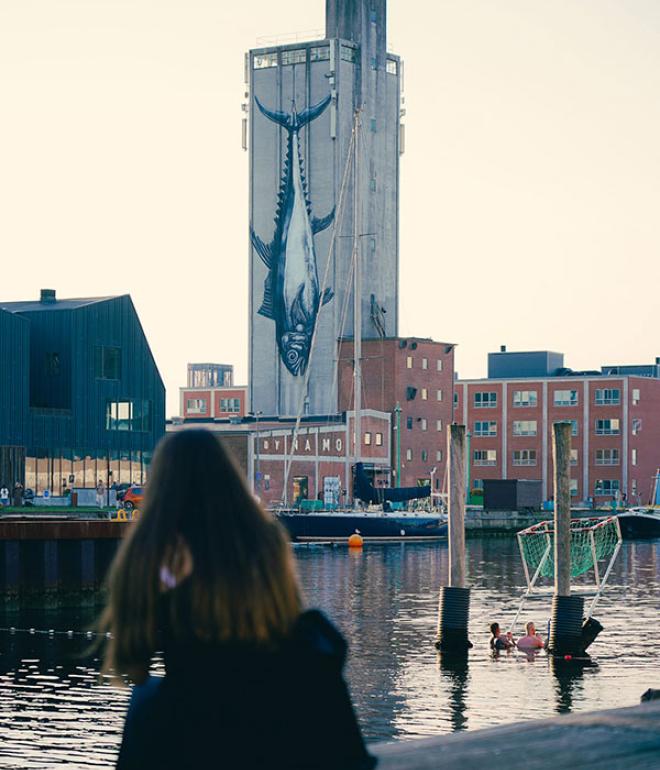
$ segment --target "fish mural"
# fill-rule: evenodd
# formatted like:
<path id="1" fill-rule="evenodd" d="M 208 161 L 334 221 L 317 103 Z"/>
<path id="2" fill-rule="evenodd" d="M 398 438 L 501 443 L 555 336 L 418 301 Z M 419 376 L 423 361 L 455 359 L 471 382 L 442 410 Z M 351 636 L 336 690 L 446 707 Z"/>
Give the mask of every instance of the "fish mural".
<path id="1" fill-rule="evenodd" d="M 323 113 L 330 102 L 329 96 L 298 114 L 294 105 L 291 113 L 269 110 L 255 97 L 257 107 L 264 116 L 286 130 L 288 135 L 287 149 L 278 197 L 274 235 L 270 243 L 266 243 L 250 228 L 251 242 L 268 270 L 259 314 L 274 321 L 277 344 L 281 358 L 288 371 L 295 376 L 304 375 L 308 364 L 312 337 L 320 308 L 331 301 L 334 295 L 330 288 L 320 291 L 313 236 L 328 227 L 334 219 L 334 209 L 326 216 L 320 219 L 313 217 L 304 172 L 299 133 L 302 128 Z"/>

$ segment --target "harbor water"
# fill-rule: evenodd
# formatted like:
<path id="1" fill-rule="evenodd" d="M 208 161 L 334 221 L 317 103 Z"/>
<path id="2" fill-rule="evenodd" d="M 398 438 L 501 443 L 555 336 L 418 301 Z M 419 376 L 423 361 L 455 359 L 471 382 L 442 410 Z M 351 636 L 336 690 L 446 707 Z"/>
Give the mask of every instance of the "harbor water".
<path id="1" fill-rule="evenodd" d="M 488 625 L 496 619 L 505 629 L 515 614 L 525 584 L 515 537 L 468 540 L 468 571 L 471 588 L 470 636 L 474 644 L 466 666 L 440 660 L 433 646 L 436 627 L 438 587 L 447 581 L 448 553 L 446 543 L 373 545 L 355 553 L 344 548 L 302 547 L 295 551 L 308 605 L 323 608 L 350 641 L 350 658 L 346 673 L 363 730 L 369 741 L 404 739 L 479 728 L 562 713 L 634 705 L 647 687 L 660 687 L 657 659 L 657 620 L 660 607 L 660 541 L 625 542 L 595 615 L 606 628 L 590 649 L 593 664 L 555 667 L 542 653 L 531 660 L 521 653 L 490 655 Z M 95 616 L 89 608 L 51 611 L 7 612 L 0 619 L 0 768 L 113 767 L 130 691 L 100 681 L 98 658 L 89 652 L 90 641 L 83 632 Z M 550 611 L 550 597 L 530 601 L 520 620 L 533 620 L 544 631 Z"/>

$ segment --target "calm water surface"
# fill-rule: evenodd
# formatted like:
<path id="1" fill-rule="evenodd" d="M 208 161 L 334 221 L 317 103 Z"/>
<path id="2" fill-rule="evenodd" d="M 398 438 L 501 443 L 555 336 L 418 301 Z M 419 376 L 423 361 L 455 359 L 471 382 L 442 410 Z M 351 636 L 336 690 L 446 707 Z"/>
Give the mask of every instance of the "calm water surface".
<path id="1" fill-rule="evenodd" d="M 468 540 L 468 565 L 471 590 L 471 638 L 475 644 L 467 667 L 452 667 L 440 662 L 433 646 L 437 612 L 437 588 L 447 580 L 447 544 L 370 546 L 361 553 L 349 553 L 346 549 L 302 548 L 295 551 L 308 603 L 326 610 L 346 635 L 352 648 L 347 675 L 365 735 L 371 741 L 439 734 L 568 712 L 635 704 L 648 686 L 659 686 L 657 621 L 660 604 L 660 541 L 624 543 L 608 589 L 595 614 L 606 628 L 591 649 L 595 666 L 570 670 L 556 670 L 543 654 L 530 663 L 521 653 L 493 659 L 488 650 L 488 624 L 495 619 L 506 625 L 514 616 L 525 580 L 514 539 Z M 98 682 L 98 659 L 84 654 L 89 641 L 84 636 L 0 631 L 0 768 L 113 767 L 129 692 Z M 62 631 L 82 629 L 92 619 L 89 610 L 0 614 L 1 626 Z M 532 602 L 521 620 L 532 619 L 543 629 L 549 613 L 549 598 Z"/>

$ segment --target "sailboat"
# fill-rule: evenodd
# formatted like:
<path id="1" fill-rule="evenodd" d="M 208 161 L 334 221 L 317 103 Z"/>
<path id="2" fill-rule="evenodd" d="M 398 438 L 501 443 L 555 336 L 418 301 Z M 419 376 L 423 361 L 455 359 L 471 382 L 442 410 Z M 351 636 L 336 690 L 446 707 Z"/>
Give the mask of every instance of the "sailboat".
<path id="1" fill-rule="evenodd" d="M 624 539 L 637 539 L 660 538 L 660 469 L 658 469 L 653 479 L 651 503 L 648 507 L 633 507 L 624 511 L 617 516 Z"/>
<path id="2" fill-rule="evenodd" d="M 433 509 L 410 511 L 402 509 L 403 504 L 416 499 L 431 498 L 431 487 L 391 488 L 377 488 L 372 485 L 361 462 L 360 447 L 362 405 L 361 338 L 361 284 L 359 175 L 359 143 L 361 110 L 357 109 L 355 115 L 352 146 L 346 164 L 352 163 L 354 180 L 353 209 L 353 264 L 354 422 L 353 508 L 325 510 L 314 507 L 307 509 L 281 508 L 275 511 L 275 515 L 288 531 L 293 541 L 301 542 L 344 541 L 357 532 L 366 541 L 413 540 L 441 539 L 447 536 L 447 515 Z M 290 461 L 285 464 L 284 489 L 288 486 Z M 300 423 L 301 407 L 296 423 L 293 446 Z"/>

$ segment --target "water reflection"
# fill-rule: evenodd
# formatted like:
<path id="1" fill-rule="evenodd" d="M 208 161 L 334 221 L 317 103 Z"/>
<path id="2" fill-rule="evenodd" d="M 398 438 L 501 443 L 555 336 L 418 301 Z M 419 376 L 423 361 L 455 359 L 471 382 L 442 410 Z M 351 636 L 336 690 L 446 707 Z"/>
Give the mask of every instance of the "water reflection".
<path id="1" fill-rule="evenodd" d="M 573 712 L 574 699 L 578 701 L 584 696 L 584 684 L 583 680 L 585 669 L 597 668 L 598 663 L 589 658 L 578 660 L 568 660 L 549 657 L 550 670 L 555 678 L 556 710 L 559 714 Z"/>
<path id="2" fill-rule="evenodd" d="M 453 731 L 457 731 L 467 729 L 468 719 L 466 713 L 467 707 L 466 698 L 468 679 L 468 653 L 451 655 L 438 653 L 438 664 L 441 675 L 445 682 L 449 699 L 450 719 Z"/>
<path id="3" fill-rule="evenodd" d="M 298 565 L 308 603 L 326 610 L 348 638 L 351 650 L 347 675 L 363 730 L 370 740 L 438 734 L 587 709 L 632 705 L 657 677 L 656 630 L 650 621 L 660 610 L 660 543 L 626 543 L 596 615 L 605 628 L 589 650 L 596 666 L 549 659 L 543 651 L 529 659 L 518 651 L 493 657 L 489 648 L 489 626 L 495 619 L 505 628 L 515 614 L 525 582 L 515 539 L 468 540 L 468 572 L 471 587 L 470 638 L 475 647 L 463 661 L 438 656 L 435 647 L 439 586 L 447 581 L 447 545 L 401 545 L 368 547 L 361 552 L 325 548 L 296 550 Z M 0 696 L 1 766 L 32 769 L 65 763 L 74 768 L 113 767 L 129 692 L 99 680 L 99 659 L 88 651 L 89 641 L 84 634 L 67 637 L 66 630 L 85 630 L 93 618 L 93 610 L 0 613 L 0 626 L 64 631 L 59 635 L 0 632 Z M 522 620 L 534 620 L 543 631 L 551 608 L 548 598 L 530 604 Z"/>

